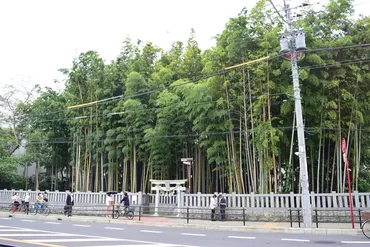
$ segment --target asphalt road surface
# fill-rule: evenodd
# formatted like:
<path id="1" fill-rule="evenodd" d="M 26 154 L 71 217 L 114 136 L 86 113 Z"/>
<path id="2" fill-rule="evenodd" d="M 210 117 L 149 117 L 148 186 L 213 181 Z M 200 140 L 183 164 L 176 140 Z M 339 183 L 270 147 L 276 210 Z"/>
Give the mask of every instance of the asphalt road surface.
<path id="1" fill-rule="evenodd" d="M 329 235 L 317 235 L 299 234 L 243 232 L 221 231 L 204 230 L 184 228 L 174 228 L 154 227 L 142 225 L 129 225 L 94 223 L 82 223 L 66 221 L 53 221 L 7 218 L 0 218 L 0 246 L 5 245 L 21 247 L 33 247 L 37 246 L 58 247 L 177 247 L 175 246 L 193 247 L 197 246 L 202 247 L 267 246 L 275 246 L 273 247 L 302 245 L 309 246 L 370 246 L 370 240 L 363 236 Z"/>

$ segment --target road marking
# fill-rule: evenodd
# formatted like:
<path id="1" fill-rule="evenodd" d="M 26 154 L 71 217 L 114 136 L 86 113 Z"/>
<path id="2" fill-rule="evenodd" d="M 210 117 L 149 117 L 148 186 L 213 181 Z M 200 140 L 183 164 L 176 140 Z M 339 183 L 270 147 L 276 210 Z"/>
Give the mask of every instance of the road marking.
<path id="1" fill-rule="evenodd" d="M 57 233 L 53 234 L 47 233 L 36 233 L 32 234 L 0 234 L 0 237 L 25 237 L 42 236 L 51 236 L 49 237 L 56 236 L 77 236 L 76 234 L 62 233 Z"/>
<path id="2" fill-rule="evenodd" d="M 29 232 L 31 231 L 34 232 L 38 230 L 23 229 L 17 229 L 11 228 L 13 229 L 0 229 L 0 232 Z"/>
<path id="3" fill-rule="evenodd" d="M 27 240 L 31 242 L 46 243 L 58 243 L 67 242 L 98 242 L 113 241 L 117 241 L 117 239 L 111 238 L 87 238 L 83 239 L 41 239 Z"/>
<path id="4" fill-rule="evenodd" d="M 124 230 L 124 228 L 108 227 L 104 227 L 105 229 L 116 230 Z"/>
<path id="5" fill-rule="evenodd" d="M 256 239 L 256 237 L 252 237 L 238 236 L 228 236 L 228 238 L 239 239 Z"/>
<path id="6" fill-rule="evenodd" d="M 69 234 L 76 237 L 95 238 L 101 238 L 98 240 L 103 242 L 107 239 L 113 239 L 108 241 L 126 242 L 129 243 L 145 244 L 149 247 L 149 244 L 154 246 L 163 247 L 201 247 L 199 246 L 188 245 L 180 244 L 172 244 L 157 242 L 130 239 L 114 238 L 106 238 L 102 236 L 97 236 L 78 234 Z M 19 240 L 4 238 L 0 238 L 0 240 L 8 241 L 12 241 L 22 243 L 26 243 L 49 247 L 66 247 L 64 246 L 50 244 L 36 243 L 40 242 L 40 240 L 33 240 L 37 242 L 28 242 L 31 240 Z M 37 232 L 39 232 L 50 233 L 46 236 L 53 236 L 53 234 L 58 236 L 62 236 L 62 235 L 66 236 L 67 233 L 57 232 L 53 231 L 37 230 Z M 18 229 L 23 229 L 32 230 L 30 229 L 18 227 L 11 227 L 11 228 Z M 3 226 L 6 227 L 10 228 L 9 226 Z M 124 246 L 122 247 L 128 247 L 126 246 L 128 245 Z M 108 246 L 111 247 L 113 246 Z"/>
<path id="7" fill-rule="evenodd" d="M 206 236 L 206 234 L 202 234 L 188 233 L 181 233 L 181 235 L 192 236 Z"/>
<path id="8" fill-rule="evenodd" d="M 80 227 L 91 227 L 91 225 L 83 225 L 77 224 L 73 224 L 73 226 Z"/>
<path id="9" fill-rule="evenodd" d="M 310 240 L 298 239 L 286 239 L 284 238 L 280 240 L 285 241 L 290 241 L 305 242 L 310 242 Z"/>
<path id="10" fill-rule="evenodd" d="M 47 224 L 62 224 L 59 222 L 44 222 Z"/>
<path id="11" fill-rule="evenodd" d="M 26 240 L 19 240 L 15 239 L 5 238 L 0 237 L 0 240 L 4 241 L 20 243 L 32 244 L 34 245 L 50 247 L 65 247 L 63 246 L 51 244 L 38 243 L 30 242 Z"/>
<path id="12" fill-rule="evenodd" d="M 112 245 L 96 246 L 84 246 L 87 247 L 171 247 L 182 246 L 184 245 L 170 244 L 157 244 L 149 245 L 145 244 L 141 245 L 141 244 L 139 245 Z"/>
<path id="13" fill-rule="evenodd" d="M 140 230 L 140 232 L 149 233 L 164 233 L 162 231 L 158 231 L 144 230 Z"/>
<path id="14" fill-rule="evenodd" d="M 5 220 L 10 220 L 12 218 L 0 218 L 0 219 Z"/>
<path id="15" fill-rule="evenodd" d="M 23 222 L 36 222 L 33 220 L 20 220 Z"/>
<path id="16" fill-rule="evenodd" d="M 341 241 L 341 243 L 348 244 L 370 244 L 370 241 Z"/>

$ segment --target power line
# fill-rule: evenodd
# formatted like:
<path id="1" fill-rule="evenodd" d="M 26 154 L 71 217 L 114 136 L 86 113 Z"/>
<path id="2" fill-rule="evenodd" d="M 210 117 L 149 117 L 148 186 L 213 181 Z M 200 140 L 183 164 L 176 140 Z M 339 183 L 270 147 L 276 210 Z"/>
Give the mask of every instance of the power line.
<path id="1" fill-rule="evenodd" d="M 275 11 L 279 16 L 282 20 L 283 22 L 287 23 L 287 22 L 277 9 L 274 4 L 272 0 L 269 0 L 269 1 L 273 7 Z"/>
<path id="2" fill-rule="evenodd" d="M 341 66 L 357 64 L 367 63 L 370 62 L 370 57 L 369 59 L 361 60 L 362 59 L 354 60 L 348 60 L 346 61 L 333 63 L 329 64 L 315 65 L 309 66 L 299 67 L 299 69 L 310 69 L 310 70 L 322 68 L 327 68 Z"/>
<path id="3" fill-rule="evenodd" d="M 80 136 L 59 138 L 39 139 L 30 139 L 26 144 L 56 144 L 83 143 L 88 142 L 95 143 L 107 141 L 111 142 L 118 141 L 145 140 L 162 139 L 171 139 L 191 137 L 200 137 L 202 134 L 194 132 L 193 133 L 173 135 L 159 135 L 151 137 L 131 137 L 109 138 L 101 138 L 103 137 L 97 135 L 95 136 Z M 323 130 L 336 131 L 340 131 L 338 130 L 344 131 L 355 130 L 355 128 L 347 128 L 339 127 L 335 128 L 321 127 L 306 127 L 305 130 L 312 132 L 316 131 L 317 132 Z M 211 132 L 206 133 L 207 136 L 220 135 L 236 134 L 245 133 L 245 130 L 233 130 L 229 131 Z M 292 126 L 280 126 L 278 127 L 272 127 L 273 129 L 282 130 L 290 130 L 296 128 Z M 361 128 L 361 131 L 370 132 L 370 128 L 367 129 Z M 6 143 L 10 145 L 12 142 L 0 142 L 2 144 Z M 251 131 L 250 127 L 248 130 Z M 99 139 L 94 138 L 99 137 Z"/>
<path id="4" fill-rule="evenodd" d="M 366 43 L 367 44 L 353 45 L 347 46 L 331 47 L 327 47 L 311 49 L 305 51 L 305 52 L 309 52 L 326 51 L 336 50 L 349 49 L 360 48 L 369 47 L 370 45 L 370 44 Z"/>

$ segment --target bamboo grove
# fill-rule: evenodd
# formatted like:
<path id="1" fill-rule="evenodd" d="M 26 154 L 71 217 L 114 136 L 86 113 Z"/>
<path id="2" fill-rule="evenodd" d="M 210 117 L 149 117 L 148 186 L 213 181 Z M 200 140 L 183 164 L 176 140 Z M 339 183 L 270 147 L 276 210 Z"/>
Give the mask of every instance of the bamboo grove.
<path id="1" fill-rule="evenodd" d="M 25 140 L 29 160 L 46 168 L 48 176 L 54 176 L 61 180 L 54 189 L 71 189 L 75 191 L 137 191 L 150 192 L 150 179 L 187 179 L 187 170 L 180 160 L 189 157 L 195 158 L 192 170 L 192 192 L 281 193 L 300 191 L 299 162 L 297 153 L 297 138 L 290 62 L 279 56 L 279 36 L 284 30 L 283 23 L 268 1 L 261 0 L 249 11 L 243 9 L 237 17 L 230 19 L 222 33 L 218 35 L 216 46 L 201 52 L 192 29 L 187 43 L 175 42 L 168 52 L 152 44 L 126 39 L 116 59 L 106 64 L 96 51 L 88 51 L 76 57 L 70 69 L 60 69 L 66 78 L 65 88 L 61 93 L 46 88 L 33 103 L 19 105 L 17 119 L 18 136 Z M 305 8 L 304 15 L 294 22 L 295 27 L 305 30 L 308 50 L 298 62 L 303 108 L 310 190 L 321 193 L 333 191 L 344 192 L 348 187 L 340 145 L 341 137 L 348 141 L 348 154 L 354 190 L 370 191 L 369 151 L 370 75 L 369 69 L 370 47 L 361 44 L 370 44 L 370 17 L 354 18 L 352 2 L 348 0 L 330 1 L 320 12 Z M 269 56 L 269 60 L 225 72 L 224 67 Z M 78 107 L 71 106 L 96 102 Z"/>

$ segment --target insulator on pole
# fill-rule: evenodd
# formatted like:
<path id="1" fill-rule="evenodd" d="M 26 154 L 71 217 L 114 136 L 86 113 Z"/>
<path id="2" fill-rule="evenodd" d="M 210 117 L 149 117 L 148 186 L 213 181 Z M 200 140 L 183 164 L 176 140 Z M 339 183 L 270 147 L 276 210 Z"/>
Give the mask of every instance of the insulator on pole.
<path id="1" fill-rule="evenodd" d="M 303 31 L 299 31 L 294 34 L 295 42 L 296 46 L 296 50 L 298 51 L 304 51 L 306 50 L 305 33 Z"/>
<path id="2" fill-rule="evenodd" d="M 286 53 L 290 51 L 289 44 L 289 40 L 284 36 L 283 35 L 280 39 L 280 45 L 281 47 L 280 54 Z"/>

